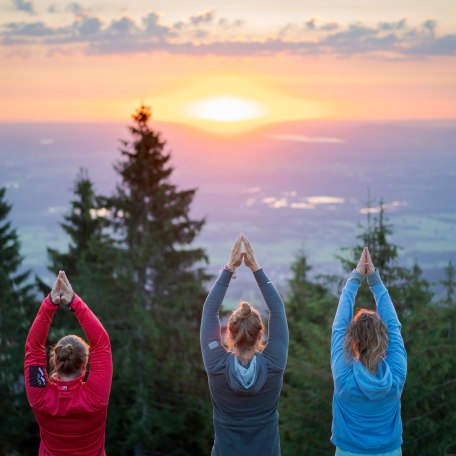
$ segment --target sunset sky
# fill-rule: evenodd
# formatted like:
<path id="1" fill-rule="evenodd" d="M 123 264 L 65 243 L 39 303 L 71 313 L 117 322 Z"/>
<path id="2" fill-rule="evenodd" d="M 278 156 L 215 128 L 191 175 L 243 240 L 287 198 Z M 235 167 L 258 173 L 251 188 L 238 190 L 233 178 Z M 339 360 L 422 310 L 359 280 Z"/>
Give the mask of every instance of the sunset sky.
<path id="1" fill-rule="evenodd" d="M 130 1 L 111 2 L 104 0 L 70 2 L 51 0 L 1 0 L 0 5 L 0 56 L 1 60 L 0 121 L 102 121 L 125 120 L 140 101 L 153 105 L 154 119 L 184 123 L 216 130 L 241 129 L 267 123 L 301 119 L 376 120 L 429 119 L 456 119 L 456 3 L 452 0 L 385 0 L 381 2 L 361 0 L 324 0 L 304 2 L 300 0 L 243 0 L 186 2 L 182 0 Z"/>

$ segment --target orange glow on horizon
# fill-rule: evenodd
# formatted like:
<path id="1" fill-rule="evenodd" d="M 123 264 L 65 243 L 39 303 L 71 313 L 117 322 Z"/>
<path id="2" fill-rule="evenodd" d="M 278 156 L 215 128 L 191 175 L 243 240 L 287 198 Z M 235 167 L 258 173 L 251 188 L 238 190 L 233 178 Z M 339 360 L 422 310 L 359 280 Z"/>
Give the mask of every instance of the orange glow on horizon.
<path id="1" fill-rule="evenodd" d="M 340 59 L 325 56 L 301 58 L 285 55 L 257 58 L 238 58 L 234 70 L 231 58 L 213 57 L 199 58 L 197 65 L 194 57 L 158 54 L 151 56 L 109 56 L 105 57 L 61 56 L 51 59 L 39 56 L 15 60 L 14 65 L 4 65 L 0 93 L 3 102 L 0 106 L 0 121 L 13 122 L 128 122 L 131 114 L 142 101 L 152 106 L 153 120 L 183 124 L 214 133 L 231 134 L 240 133 L 273 123 L 303 120 L 380 120 L 456 119 L 454 80 L 456 69 L 453 58 L 430 61 L 367 61 L 360 58 Z M 258 111 L 245 115 L 240 104 L 231 107 L 235 112 L 196 117 L 188 108 L 209 99 L 228 97 L 246 102 L 246 107 L 262 107 Z M 222 73 L 221 68 L 230 68 Z"/>
<path id="2" fill-rule="evenodd" d="M 210 76 L 199 76 L 186 81 L 184 86 L 152 99 L 155 106 L 156 119 L 187 124 L 205 130 L 217 133 L 240 133 L 266 124 L 293 120 L 322 118 L 325 112 L 323 105 L 316 102 L 300 99 L 268 88 L 266 83 L 258 78 L 243 76 L 217 74 Z"/>

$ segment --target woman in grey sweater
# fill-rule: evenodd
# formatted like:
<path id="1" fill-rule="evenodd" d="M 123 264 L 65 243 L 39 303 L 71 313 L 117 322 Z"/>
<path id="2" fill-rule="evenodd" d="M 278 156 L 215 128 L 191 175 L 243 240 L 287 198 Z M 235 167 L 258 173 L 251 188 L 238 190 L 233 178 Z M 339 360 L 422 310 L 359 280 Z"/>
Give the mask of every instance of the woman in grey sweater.
<path id="1" fill-rule="evenodd" d="M 257 262 L 250 243 L 245 236 L 241 235 L 237 238 L 232 249 L 229 262 L 222 271 L 206 299 L 203 310 L 200 335 L 201 348 L 212 400 L 215 438 L 211 456 L 275 456 L 280 455 L 280 441 L 278 427 L 278 404 L 288 352 L 288 327 L 283 303 L 276 289 Z M 230 316 L 227 329 L 228 349 L 222 344 L 219 314 L 220 308 L 236 267 L 240 266 L 243 261 L 251 269 L 270 312 L 267 344 L 263 350 L 261 343 L 263 327 L 259 313 L 245 301 Z M 243 243 L 245 247 L 245 252 L 241 251 Z"/>

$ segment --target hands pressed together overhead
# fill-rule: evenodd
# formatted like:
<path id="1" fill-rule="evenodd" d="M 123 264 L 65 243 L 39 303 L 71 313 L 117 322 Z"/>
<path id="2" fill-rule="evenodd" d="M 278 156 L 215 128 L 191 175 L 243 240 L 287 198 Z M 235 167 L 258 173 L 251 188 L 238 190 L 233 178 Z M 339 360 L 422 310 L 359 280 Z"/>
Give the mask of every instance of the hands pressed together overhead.
<path id="1" fill-rule="evenodd" d="M 55 304 L 59 304 L 61 300 L 65 305 L 69 305 L 72 301 L 74 296 L 74 292 L 68 279 L 64 271 L 59 271 L 56 281 L 51 291 L 51 301 Z"/>
<path id="2" fill-rule="evenodd" d="M 229 261 L 227 265 L 233 271 L 242 264 L 242 262 L 254 272 L 261 268 L 256 259 L 253 250 L 249 241 L 244 234 L 240 234 L 235 241 L 233 246 L 231 250 Z M 245 251 L 242 251 L 242 246 L 244 246 Z"/>
<path id="3" fill-rule="evenodd" d="M 370 275 L 374 274 L 375 270 L 375 267 L 371 258 L 370 253 L 368 247 L 364 247 L 364 248 L 358 263 L 356 267 L 356 271 L 361 274 L 364 275 Z"/>

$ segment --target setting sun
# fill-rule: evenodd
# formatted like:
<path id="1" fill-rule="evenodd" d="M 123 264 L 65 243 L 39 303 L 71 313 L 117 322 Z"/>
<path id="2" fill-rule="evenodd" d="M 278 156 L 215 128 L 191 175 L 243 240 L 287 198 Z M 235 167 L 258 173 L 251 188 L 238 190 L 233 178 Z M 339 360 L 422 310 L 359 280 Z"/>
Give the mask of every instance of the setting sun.
<path id="1" fill-rule="evenodd" d="M 293 96 L 271 84 L 267 79 L 257 74 L 216 74 L 205 75 L 196 74 L 191 77 L 184 77 L 170 85 L 159 97 L 153 96 L 147 97 L 155 107 L 154 112 L 154 118 L 158 120 L 176 122 L 190 125 L 217 134 L 236 134 L 245 132 L 270 123 L 301 119 L 322 118 L 327 110 L 326 103 Z M 125 103 L 124 112 L 131 110 L 137 100 L 130 100 Z"/>
<path id="2" fill-rule="evenodd" d="M 194 118 L 220 122 L 234 122 L 250 120 L 264 116 L 266 112 L 265 106 L 257 102 L 230 95 L 216 97 L 205 99 L 193 102 L 189 104 L 186 111 L 189 116 Z"/>

